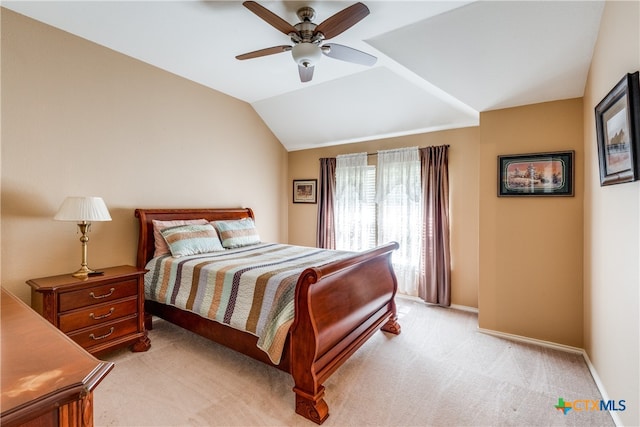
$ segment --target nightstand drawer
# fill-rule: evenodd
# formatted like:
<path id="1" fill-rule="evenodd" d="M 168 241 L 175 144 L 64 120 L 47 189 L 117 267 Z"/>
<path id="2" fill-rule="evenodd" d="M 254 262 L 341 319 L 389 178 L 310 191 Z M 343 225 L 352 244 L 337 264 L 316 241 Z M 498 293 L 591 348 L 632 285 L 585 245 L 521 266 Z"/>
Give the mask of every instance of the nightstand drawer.
<path id="1" fill-rule="evenodd" d="M 64 312 L 70 310 L 106 302 L 138 294 L 138 284 L 137 279 L 130 279 L 125 281 L 121 281 L 70 292 L 60 293 L 59 298 L 59 307 L 60 312 Z"/>
<path id="2" fill-rule="evenodd" d="M 110 303 L 95 305 L 79 310 L 60 315 L 59 320 L 59 328 L 64 332 L 68 332 L 90 326 L 97 325 L 130 315 L 136 315 L 138 302 L 136 296 L 123 300 L 114 301 Z"/>
<path id="3" fill-rule="evenodd" d="M 77 343 L 85 348 L 100 344 L 131 334 L 135 334 L 138 330 L 138 320 L 136 315 L 116 322 L 110 322 L 94 328 L 87 328 L 77 332 L 70 333 L 66 334 Z"/>

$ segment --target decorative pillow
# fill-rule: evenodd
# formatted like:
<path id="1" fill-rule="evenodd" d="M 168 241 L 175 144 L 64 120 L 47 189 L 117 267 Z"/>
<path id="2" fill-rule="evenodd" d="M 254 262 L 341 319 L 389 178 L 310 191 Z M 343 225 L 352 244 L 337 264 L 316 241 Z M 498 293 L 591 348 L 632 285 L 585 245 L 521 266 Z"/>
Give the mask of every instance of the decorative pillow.
<path id="1" fill-rule="evenodd" d="M 236 220 L 216 221 L 212 222 L 216 228 L 222 242 L 222 246 L 228 249 L 241 247 L 256 244 L 261 242 L 257 231 L 253 219 L 249 218 L 245 218 L 240 220 Z"/>
<path id="2" fill-rule="evenodd" d="M 208 224 L 209 222 L 205 219 L 198 219 L 194 220 L 176 220 L 166 221 L 152 220 L 154 231 L 154 236 L 155 248 L 154 257 L 156 257 L 170 253 L 169 247 L 166 242 L 161 233 L 161 231 L 169 227 L 184 225 L 195 224 Z"/>
<path id="3" fill-rule="evenodd" d="M 173 257 L 179 257 L 225 250 L 221 244 L 215 229 L 211 224 L 192 224 L 165 228 L 160 232 L 167 243 Z"/>

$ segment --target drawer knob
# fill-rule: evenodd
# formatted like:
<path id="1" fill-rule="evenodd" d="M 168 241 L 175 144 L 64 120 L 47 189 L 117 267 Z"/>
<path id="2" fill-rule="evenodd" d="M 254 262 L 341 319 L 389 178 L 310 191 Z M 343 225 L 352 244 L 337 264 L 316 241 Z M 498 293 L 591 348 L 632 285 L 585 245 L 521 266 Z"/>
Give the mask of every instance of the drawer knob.
<path id="1" fill-rule="evenodd" d="M 102 299 L 108 297 L 112 295 L 115 289 L 116 288 L 111 288 L 109 292 L 105 294 L 97 296 L 92 292 L 91 291 L 89 295 L 93 298 L 96 299 Z"/>
<path id="2" fill-rule="evenodd" d="M 93 333 L 89 335 L 90 338 L 97 341 L 97 340 L 101 340 L 106 338 L 110 336 L 114 331 L 115 330 L 114 327 L 111 327 L 109 332 L 103 335 L 99 336 L 96 337 Z"/>
<path id="3" fill-rule="evenodd" d="M 91 319 L 98 320 L 106 318 L 110 316 L 114 313 L 115 309 L 113 306 L 109 311 L 108 313 L 101 315 L 96 316 L 93 312 L 89 314 L 89 316 Z"/>

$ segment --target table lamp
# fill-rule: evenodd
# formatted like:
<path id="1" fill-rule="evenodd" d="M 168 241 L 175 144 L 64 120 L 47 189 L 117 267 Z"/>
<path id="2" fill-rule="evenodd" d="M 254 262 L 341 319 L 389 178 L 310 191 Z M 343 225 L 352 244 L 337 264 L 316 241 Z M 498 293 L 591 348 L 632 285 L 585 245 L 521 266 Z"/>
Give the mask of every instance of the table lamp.
<path id="1" fill-rule="evenodd" d="M 54 218 L 55 220 L 66 221 L 74 221 L 78 223 L 78 227 L 82 235 L 80 239 L 82 246 L 82 253 L 81 268 L 71 275 L 78 278 L 85 278 L 95 271 L 87 267 L 87 243 L 89 239 L 87 234 L 90 230 L 91 222 L 96 221 L 111 221 L 111 217 L 102 197 L 67 197 L 63 202 Z"/>

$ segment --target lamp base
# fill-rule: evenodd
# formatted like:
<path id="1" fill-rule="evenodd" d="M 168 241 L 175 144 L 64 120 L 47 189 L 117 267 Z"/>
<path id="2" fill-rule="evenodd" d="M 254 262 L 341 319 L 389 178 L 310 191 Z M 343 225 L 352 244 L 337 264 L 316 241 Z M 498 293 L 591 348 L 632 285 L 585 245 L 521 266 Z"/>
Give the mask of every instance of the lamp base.
<path id="1" fill-rule="evenodd" d="M 95 271 L 90 269 L 85 265 L 83 265 L 80 269 L 73 273 L 72 276 L 78 278 L 85 278 L 89 277 L 90 274 L 95 273 Z"/>

